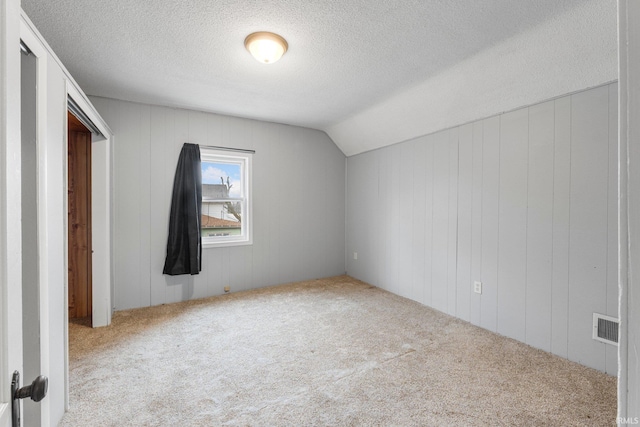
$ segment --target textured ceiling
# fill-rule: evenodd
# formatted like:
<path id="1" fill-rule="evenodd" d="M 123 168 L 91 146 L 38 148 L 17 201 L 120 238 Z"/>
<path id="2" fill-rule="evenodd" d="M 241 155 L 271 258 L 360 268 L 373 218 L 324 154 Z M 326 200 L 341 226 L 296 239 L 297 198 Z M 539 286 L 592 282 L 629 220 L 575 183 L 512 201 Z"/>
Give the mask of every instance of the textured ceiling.
<path id="1" fill-rule="evenodd" d="M 596 42 L 595 51 L 606 65 L 578 80 L 582 88 L 615 79 L 616 0 L 545 0 L 525 1 L 503 0 L 330 0 L 318 1 L 296 0 L 257 1 L 237 0 L 124 0 L 98 1 L 60 0 L 54 1 L 22 0 L 22 7 L 87 94 L 148 103 L 189 108 L 325 130 L 348 155 L 418 136 L 422 134 L 507 109 L 499 102 L 459 115 L 454 102 L 445 120 L 437 106 L 449 97 L 460 98 L 461 93 L 448 90 L 469 90 L 474 103 L 480 102 L 464 81 L 482 85 L 485 79 L 508 82 L 510 90 L 522 90 L 515 84 L 547 70 L 530 69 L 519 53 L 542 56 L 536 63 L 545 64 L 560 57 L 579 69 L 592 57 L 584 39 Z M 262 30 L 277 32 L 287 39 L 290 49 L 278 64 L 261 65 L 244 49 L 243 40 L 249 33 Z M 535 101 L 527 92 L 507 99 L 507 106 L 516 101 L 523 105 Z M 554 83 L 549 96 L 577 89 Z M 438 112 L 434 119 L 414 111 Z M 574 42 L 581 47 L 574 56 L 570 51 Z M 500 87 L 491 87 L 495 95 L 500 93 Z M 482 78 L 468 78 L 478 72 Z M 534 84 L 529 90 L 540 93 Z"/>

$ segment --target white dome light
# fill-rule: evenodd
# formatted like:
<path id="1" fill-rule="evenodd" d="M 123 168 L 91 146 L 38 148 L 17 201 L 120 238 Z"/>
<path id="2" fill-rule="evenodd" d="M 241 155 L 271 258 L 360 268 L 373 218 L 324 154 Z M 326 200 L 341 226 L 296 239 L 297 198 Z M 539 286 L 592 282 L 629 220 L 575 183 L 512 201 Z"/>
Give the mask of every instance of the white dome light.
<path id="1" fill-rule="evenodd" d="M 245 46 L 249 52 L 253 55 L 255 59 L 262 63 L 269 64 L 273 63 L 279 60 L 288 49 L 288 45 L 285 39 L 276 34 L 268 32 L 255 32 L 246 37 L 245 42 Z"/>

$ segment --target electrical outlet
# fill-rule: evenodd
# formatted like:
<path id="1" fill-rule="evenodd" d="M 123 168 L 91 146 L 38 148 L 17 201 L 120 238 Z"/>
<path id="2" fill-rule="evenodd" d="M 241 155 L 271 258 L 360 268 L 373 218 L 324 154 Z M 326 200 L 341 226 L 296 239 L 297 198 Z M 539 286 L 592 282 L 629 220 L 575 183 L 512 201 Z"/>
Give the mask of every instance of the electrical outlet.
<path id="1" fill-rule="evenodd" d="M 355 252 L 353 254 L 353 259 L 356 260 L 358 259 L 358 254 L 359 253 Z"/>
<path id="2" fill-rule="evenodd" d="M 474 292 L 480 294 L 482 294 L 482 282 L 476 281 L 474 281 Z"/>
<path id="3" fill-rule="evenodd" d="M 224 292 L 226 293 L 230 292 L 230 286 L 225 286 L 224 288 Z"/>

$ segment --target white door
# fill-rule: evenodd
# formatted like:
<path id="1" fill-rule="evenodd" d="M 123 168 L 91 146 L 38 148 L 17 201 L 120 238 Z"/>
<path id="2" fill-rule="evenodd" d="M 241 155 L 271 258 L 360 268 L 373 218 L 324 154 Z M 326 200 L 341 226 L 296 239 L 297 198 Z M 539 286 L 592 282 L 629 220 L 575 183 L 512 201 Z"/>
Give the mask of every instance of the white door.
<path id="1" fill-rule="evenodd" d="M 21 234 L 21 214 L 20 199 L 21 185 L 20 163 L 15 159 L 20 159 L 21 148 L 20 129 L 20 61 L 19 40 L 20 4 L 19 0 L 0 0 L 0 186 L 0 427 L 11 426 L 11 407 L 10 384 L 13 371 L 22 371 L 23 356 L 22 347 L 22 287 Z"/>

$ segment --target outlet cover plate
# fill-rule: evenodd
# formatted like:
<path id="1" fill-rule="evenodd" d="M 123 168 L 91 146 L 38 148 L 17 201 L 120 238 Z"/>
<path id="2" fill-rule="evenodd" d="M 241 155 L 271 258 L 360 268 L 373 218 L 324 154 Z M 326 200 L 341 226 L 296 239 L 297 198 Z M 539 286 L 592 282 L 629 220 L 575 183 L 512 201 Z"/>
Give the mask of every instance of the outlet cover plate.
<path id="1" fill-rule="evenodd" d="M 480 294 L 482 294 L 482 282 L 476 281 L 474 281 L 474 292 Z"/>

